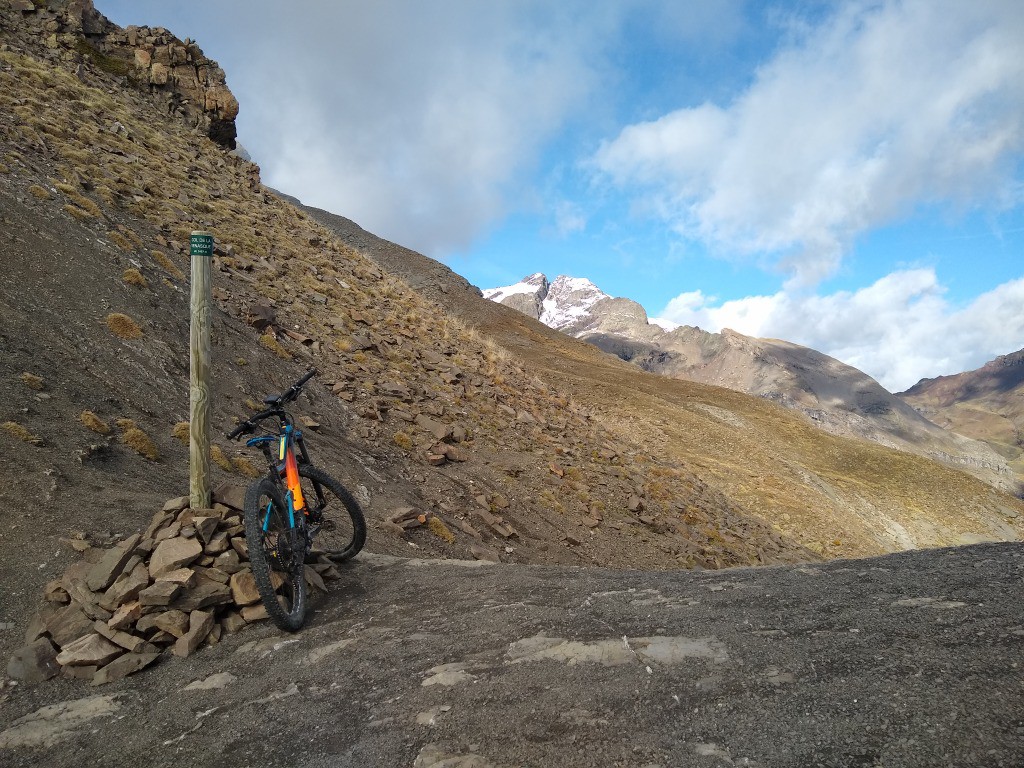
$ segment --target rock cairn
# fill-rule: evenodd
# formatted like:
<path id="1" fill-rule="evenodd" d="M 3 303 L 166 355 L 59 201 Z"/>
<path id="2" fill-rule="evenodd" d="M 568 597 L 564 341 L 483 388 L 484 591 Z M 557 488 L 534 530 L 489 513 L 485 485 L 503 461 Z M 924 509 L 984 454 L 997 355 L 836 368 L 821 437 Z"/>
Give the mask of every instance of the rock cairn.
<path id="1" fill-rule="evenodd" d="M 92 547 L 80 533 L 68 543 L 83 556 L 66 570 L 62 577 L 45 585 L 45 604 L 30 621 L 23 646 L 14 653 L 8 664 L 8 676 L 28 682 L 40 682 L 60 674 L 99 685 L 123 678 L 153 663 L 167 652 L 185 658 L 202 646 L 218 644 L 222 635 L 236 633 L 248 624 L 267 618 L 249 564 L 241 512 L 245 489 L 226 484 L 215 490 L 211 509 L 190 509 L 187 496 L 169 500 L 154 516 L 145 532 L 132 534 L 107 548 Z M 306 578 L 311 587 L 326 592 L 325 581 L 341 577 L 336 565 L 319 555 L 306 565 Z"/>

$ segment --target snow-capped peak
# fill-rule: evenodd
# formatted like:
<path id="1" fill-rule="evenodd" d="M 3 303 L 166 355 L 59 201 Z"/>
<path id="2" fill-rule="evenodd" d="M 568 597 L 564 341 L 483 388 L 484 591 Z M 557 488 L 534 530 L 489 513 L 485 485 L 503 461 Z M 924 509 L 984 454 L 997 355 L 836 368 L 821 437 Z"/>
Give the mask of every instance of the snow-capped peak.
<path id="1" fill-rule="evenodd" d="M 586 321 L 590 316 L 590 310 L 597 302 L 611 297 L 602 291 L 588 279 L 560 275 L 550 284 L 543 273 L 535 273 L 510 286 L 482 290 L 484 298 L 510 306 L 540 320 L 544 324 L 558 330 L 565 330 L 581 321 Z"/>
<path id="2" fill-rule="evenodd" d="M 561 275 L 551 283 L 543 300 L 540 321 L 552 328 L 561 329 L 575 322 L 587 314 L 595 303 L 609 297 L 588 279 Z"/>

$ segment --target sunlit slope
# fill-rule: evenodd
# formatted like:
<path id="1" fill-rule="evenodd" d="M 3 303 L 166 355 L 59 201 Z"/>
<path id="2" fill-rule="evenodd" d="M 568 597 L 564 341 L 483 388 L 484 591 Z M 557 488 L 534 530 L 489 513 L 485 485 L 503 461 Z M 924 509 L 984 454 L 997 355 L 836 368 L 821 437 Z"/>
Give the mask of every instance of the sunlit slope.
<path id="1" fill-rule="evenodd" d="M 54 541 L 71 530 L 138 526 L 153 510 L 130 500 L 179 489 L 187 450 L 175 437 L 187 412 L 187 244 L 192 228 L 208 229 L 217 237 L 214 264 L 216 401 L 213 423 L 220 458 L 216 477 L 248 482 L 237 463 L 246 453 L 221 437 L 236 417 L 313 364 L 322 371 L 303 407 L 318 426 L 318 458 L 360 491 L 371 524 L 370 548 L 384 552 L 545 563 L 585 563 L 648 568 L 711 567 L 807 560 L 813 553 L 687 467 L 625 432 L 455 315 L 413 290 L 261 185 L 257 167 L 233 156 L 155 106 L 146 93 L 100 71 L 43 61 L 31 50 L 0 52 L 0 190 L 5 196 L 4 234 L 13 243 L 0 299 L 5 325 L 19 341 L 2 360 L 3 380 L 11 383 L 11 430 L 0 433 L 5 448 L 25 455 L 23 473 L 36 479 L 40 500 L 57 515 L 45 534 Z M 392 520 L 410 509 L 429 510 L 443 525 L 406 531 Z M 124 437 L 130 423 L 147 434 L 157 450 L 136 455 Z M 53 547 L 20 528 L 12 540 L 13 552 Z M 100 440 L 81 417 L 88 409 L 111 430 Z M 44 390 L 35 390 L 22 372 L 42 379 Z M 47 490 L 54 467 L 61 478 L 56 491 Z M 86 487 L 94 504 L 76 503 Z"/>
<path id="2" fill-rule="evenodd" d="M 1020 536 L 1022 502 L 958 471 L 922 458 L 863 441 L 832 436 L 814 427 L 807 418 L 767 401 L 727 389 L 648 374 L 508 308 L 483 299 L 475 289 L 445 267 L 417 253 L 372 236 L 345 218 L 307 209 L 342 237 L 512 353 L 541 377 L 571 391 L 575 399 L 594 407 L 604 421 L 658 455 L 677 459 L 740 503 L 827 556 L 843 556 Z"/>

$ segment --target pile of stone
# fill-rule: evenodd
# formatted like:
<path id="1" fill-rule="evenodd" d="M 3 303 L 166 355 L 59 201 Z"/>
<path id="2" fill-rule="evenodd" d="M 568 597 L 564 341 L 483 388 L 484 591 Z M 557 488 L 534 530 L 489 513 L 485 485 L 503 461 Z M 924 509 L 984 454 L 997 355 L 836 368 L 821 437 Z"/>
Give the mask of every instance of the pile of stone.
<path id="1" fill-rule="evenodd" d="M 217 644 L 223 635 L 238 632 L 250 623 L 267 618 L 250 569 L 241 513 L 245 490 L 228 484 L 215 491 L 211 509 L 190 509 L 188 496 L 170 500 L 155 514 L 145 532 L 132 534 L 108 548 L 92 547 L 81 533 L 69 543 L 83 556 L 45 588 L 45 604 L 31 620 L 26 633 L 26 645 L 14 652 L 8 666 L 8 676 L 35 683 L 61 674 L 101 684 L 123 678 L 155 662 L 167 651 L 185 658 L 201 646 Z M 335 564 L 319 555 L 306 565 L 306 579 L 313 588 L 326 591 L 325 579 L 341 578 Z"/>

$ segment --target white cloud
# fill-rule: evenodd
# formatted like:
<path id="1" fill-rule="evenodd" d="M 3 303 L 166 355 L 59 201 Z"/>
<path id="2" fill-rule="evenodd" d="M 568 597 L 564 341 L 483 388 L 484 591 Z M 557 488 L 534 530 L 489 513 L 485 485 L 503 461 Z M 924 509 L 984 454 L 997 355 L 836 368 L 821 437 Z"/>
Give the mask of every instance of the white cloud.
<path id="1" fill-rule="evenodd" d="M 922 378 L 974 369 L 996 356 L 1024 348 L 1024 277 L 1002 284 L 963 307 L 952 307 L 944 298 L 945 291 L 932 268 L 897 271 L 860 290 L 823 295 L 805 295 L 787 290 L 768 296 L 755 296 L 718 303 L 697 291 L 682 294 L 669 302 L 659 316 L 669 321 L 717 332 L 726 327 L 754 337 L 783 339 L 817 349 L 868 373 L 891 391 L 904 391 Z"/>
<path id="2" fill-rule="evenodd" d="M 310 203 L 346 215 L 373 232 L 432 255 L 465 248 L 478 233 L 506 213 L 545 146 L 598 84 L 592 60 L 606 31 L 616 28 L 613 19 L 535 0 L 528 2 L 474 2 L 413 3 L 390 0 L 363 4 L 318 2 L 298 13 L 282 12 L 280 4 L 259 0 L 245 6 L 245 21 L 264 39 L 272 26 L 273 34 L 244 65 L 231 68 L 229 83 L 242 100 L 241 137 L 261 165 L 265 181 Z"/>
<path id="3" fill-rule="evenodd" d="M 718 252 L 741 255 L 772 254 L 792 277 L 791 285 L 810 286 L 834 272 L 857 234 L 899 219 L 921 204 L 949 204 L 960 210 L 979 204 L 1013 207 L 1023 202 L 1019 179 L 1013 179 L 1024 144 L 1024 6 L 1016 0 L 913 0 L 881 2 L 849 2 L 821 25 L 807 30 L 759 70 L 749 89 L 726 107 L 708 103 L 678 110 L 653 121 L 631 125 L 601 147 L 592 160 L 601 173 L 633 193 L 688 238 L 700 240 Z"/>
<path id="4" fill-rule="evenodd" d="M 350 217 L 373 232 L 435 256 L 462 251 L 510 211 L 544 209 L 548 201 L 566 198 L 564 190 L 538 198 L 532 175 L 554 155 L 567 154 L 560 162 L 575 169 L 580 132 L 602 132 L 624 98 L 625 64 L 639 40 L 669 48 L 700 45 L 703 51 L 723 49 L 744 28 L 743 0 L 709 0 L 685 5 L 666 0 L 625 0 L 596 4 L 586 0 L 441 0 L 431 3 L 390 0 L 363 3 L 310 0 L 298 5 L 266 0 L 178 0 L 102 0 L 99 5 L 120 23 L 164 24 L 181 36 L 193 36 L 227 71 L 229 85 L 240 101 L 239 138 L 261 166 L 265 182 L 310 203 Z M 585 223 L 581 211 L 549 209 L 554 231 L 575 232 Z"/>
<path id="5" fill-rule="evenodd" d="M 586 227 L 587 219 L 580 206 L 568 201 L 564 200 L 559 202 L 554 206 L 555 224 L 558 235 L 564 237 L 576 232 L 582 232 Z"/>

